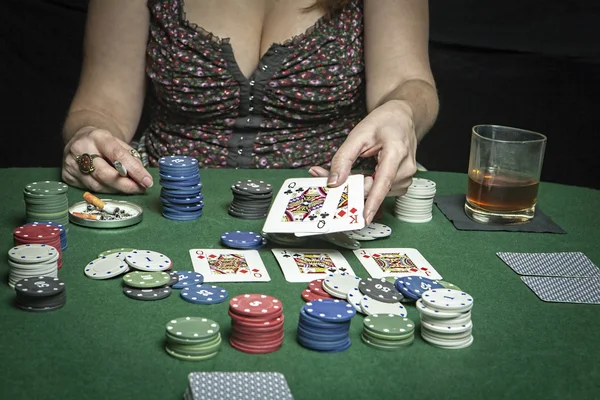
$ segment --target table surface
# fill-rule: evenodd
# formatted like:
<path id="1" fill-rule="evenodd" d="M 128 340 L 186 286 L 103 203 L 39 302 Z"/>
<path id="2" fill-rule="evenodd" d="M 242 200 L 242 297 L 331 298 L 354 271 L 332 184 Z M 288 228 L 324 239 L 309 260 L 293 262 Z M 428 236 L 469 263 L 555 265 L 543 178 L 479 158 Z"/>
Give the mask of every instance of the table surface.
<path id="1" fill-rule="evenodd" d="M 273 280 L 265 283 L 222 283 L 231 295 L 261 292 L 283 300 L 286 338 L 280 351 L 264 355 L 252 355 L 237 351 L 224 340 L 219 356 L 203 362 L 182 361 L 168 356 L 163 349 L 165 322 L 181 316 L 203 316 L 219 322 L 225 339 L 229 333 L 228 301 L 217 305 L 193 305 L 174 294 L 165 300 L 146 302 L 132 300 L 122 295 L 120 279 L 97 281 L 85 277 L 83 267 L 105 249 L 129 247 L 159 251 L 171 257 L 175 269 L 191 269 L 190 248 L 221 248 L 218 235 L 231 229 L 260 231 L 263 221 L 239 220 L 225 212 L 232 197 L 229 185 L 240 179 L 264 179 L 278 188 L 286 178 L 308 176 L 305 170 L 203 170 L 204 215 L 196 221 L 176 222 L 161 217 L 158 183 L 143 196 L 101 196 L 135 201 L 145 209 L 143 222 L 133 227 L 113 230 L 92 229 L 71 224 L 59 276 L 67 284 L 67 304 L 60 310 L 44 313 L 23 312 L 13 307 L 14 291 L 6 284 L 0 286 L 0 399 L 46 398 L 51 399 L 181 399 L 187 385 L 187 374 L 194 371 L 275 371 L 284 373 L 295 399 L 381 399 L 385 398 L 432 399 L 600 399 L 600 367 L 599 356 L 600 307 L 592 305 L 545 303 L 538 299 L 509 267 L 496 256 L 497 251 L 532 252 L 582 251 L 598 265 L 600 258 L 598 238 L 600 191 L 547 183 L 540 184 L 539 205 L 568 234 L 467 231 L 457 231 L 434 205 L 434 221 L 424 224 L 406 224 L 392 217 L 393 198 L 387 198 L 382 222 L 394 229 L 391 237 L 363 243 L 363 247 L 394 247 L 417 248 L 447 281 L 454 283 L 473 296 L 473 346 L 460 350 L 442 350 L 425 343 L 417 333 L 413 346 L 396 352 L 379 351 L 365 346 L 360 339 L 363 316 L 356 316 L 351 325 L 352 347 L 341 353 L 327 354 L 306 350 L 294 341 L 301 301 L 300 294 L 307 284 L 286 282 L 268 246 L 259 252 Z M 59 169 L 0 169 L 3 200 L 0 212 L 0 242 L 6 252 L 13 245 L 12 230 L 24 222 L 23 186 L 38 180 L 59 180 Z M 466 175 L 451 173 L 427 172 L 416 175 L 435 180 L 440 195 L 465 192 Z M 350 250 L 341 251 L 359 276 L 369 276 Z M 71 188 L 68 195 L 70 203 L 81 201 L 82 190 Z M 5 280 L 8 268 L 6 258 L 2 256 L 0 270 Z M 408 316 L 418 322 L 415 306 L 408 306 Z M 325 242 L 316 242 L 315 247 L 333 248 Z M 158 170 L 151 170 L 156 179 Z"/>

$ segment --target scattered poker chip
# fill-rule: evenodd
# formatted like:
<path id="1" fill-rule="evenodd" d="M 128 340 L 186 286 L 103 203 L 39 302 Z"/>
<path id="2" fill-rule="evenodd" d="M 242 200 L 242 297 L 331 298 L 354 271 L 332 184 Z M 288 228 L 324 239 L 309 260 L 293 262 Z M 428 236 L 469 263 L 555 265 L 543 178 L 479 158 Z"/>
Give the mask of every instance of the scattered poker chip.
<path id="1" fill-rule="evenodd" d="M 161 189 L 160 198 L 162 205 L 162 214 L 165 218 L 176 221 L 189 221 L 197 219 L 203 215 L 204 197 L 201 191 L 203 186 L 200 176 L 198 162 L 196 158 L 185 156 L 164 156 L 159 159 L 159 172 Z"/>
<path id="2" fill-rule="evenodd" d="M 389 282 L 384 278 L 377 279 L 373 278 L 368 278 L 364 279 L 361 279 L 358 286 L 361 293 L 376 300 L 387 303 L 394 303 L 398 302 L 402 299 L 402 295 L 397 291 L 395 286 Z"/>
<path id="3" fill-rule="evenodd" d="M 137 271 L 133 271 L 128 273 L 123 276 L 123 280 L 126 286 L 137 288 L 154 288 L 164 286 L 168 284 L 171 279 L 169 273 L 165 272 L 151 272 Z"/>
<path id="4" fill-rule="evenodd" d="M 331 298 L 330 296 L 328 297 L 324 297 L 317 294 L 313 292 L 309 289 L 308 288 L 304 290 L 303 290 L 301 294 L 302 299 L 307 302 L 310 302 L 319 299 L 324 299 Z"/>
<path id="5" fill-rule="evenodd" d="M 361 246 L 360 242 L 350 237 L 344 232 L 336 232 L 334 233 L 327 233 L 319 236 L 321 239 L 328 242 L 340 247 L 348 249 L 353 250 L 359 249 Z"/>
<path id="6" fill-rule="evenodd" d="M 372 222 L 359 230 L 351 231 L 347 233 L 350 238 L 360 241 L 368 241 L 381 238 L 386 238 L 392 234 L 392 229 L 388 226 L 380 223 Z"/>
<path id="7" fill-rule="evenodd" d="M 261 235 L 257 233 L 250 231 L 234 231 L 232 232 L 226 232 L 221 235 L 221 243 L 228 247 L 232 248 L 249 250 L 253 249 L 257 249 L 261 247 L 266 243 L 266 239 Z"/>
<path id="8" fill-rule="evenodd" d="M 358 313 L 362 313 L 362 310 L 360 306 L 360 302 L 363 296 L 358 287 L 355 287 L 350 290 L 347 296 L 347 299 L 348 303 L 352 305 Z"/>
<path id="9" fill-rule="evenodd" d="M 230 301 L 230 310 L 238 314 L 252 316 L 265 316 L 276 315 L 282 312 L 282 303 L 277 299 L 268 295 L 258 294 L 246 294 L 234 297 Z"/>
<path id="10" fill-rule="evenodd" d="M 166 298 L 170 296 L 172 291 L 170 287 L 164 287 L 156 288 L 144 289 L 129 287 L 124 287 L 123 292 L 127 297 L 138 300 L 150 301 L 154 300 L 158 300 Z"/>
<path id="11" fill-rule="evenodd" d="M 161 253 L 149 250 L 133 250 L 126 255 L 125 260 L 130 267 L 141 271 L 152 271 L 150 272 L 164 271 L 170 269 L 172 265 L 171 259 L 165 255 Z"/>
<path id="12" fill-rule="evenodd" d="M 413 178 L 412 183 L 409 187 L 405 195 L 396 197 L 394 214 L 396 218 L 404 222 L 415 223 L 425 223 L 432 220 L 432 212 L 433 202 L 436 192 L 436 183 L 430 180 L 421 178 Z"/>
<path id="13" fill-rule="evenodd" d="M 322 284 L 324 290 L 332 296 L 337 298 L 346 299 L 348 294 L 352 288 L 357 287 L 360 278 L 354 275 L 346 273 L 337 273 L 333 274 L 329 274 L 324 280 Z"/>
<path id="14" fill-rule="evenodd" d="M 128 253 L 137 249 L 132 248 L 114 248 L 116 249 L 112 249 L 106 250 L 102 252 L 97 256 L 99 257 L 103 257 L 113 253 Z"/>
<path id="15" fill-rule="evenodd" d="M 460 290 L 458 291 L 462 290 L 457 286 L 455 284 L 442 280 L 438 280 L 440 281 L 436 281 L 444 287 L 449 289 Z"/>
<path id="16" fill-rule="evenodd" d="M 129 266 L 123 259 L 119 258 L 120 253 L 111 253 L 109 254 L 98 258 L 88 263 L 84 269 L 84 272 L 87 277 L 94 279 L 107 279 L 129 272 Z"/>
<path id="17" fill-rule="evenodd" d="M 195 304 L 216 304 L 224 302 L 228 297 L 228 292 L 226 289 L 212 285 L 203 284 L 198 286 L 188 287 L 183 288 L 180 294 L 182 298 L 188 302 Z"/>
<path id="18" fill-rule="evenodd" d="M 426 292 L 422 296 L 422 300 L 423 304 L 430 308 L 432 308 L 444 311 L 458 311 L 462 312 L 470 310 L 473 305 L 473 298 L 467 293 L 456 290 L 443 288 L 444 289 L 432 289 Z"/>
<path id="19" fill-rule="evenodd" d="M 204 279 L 203 275 L 194 271 L 173 271 L 173 273 L 177 275 L 178 279 L 177 283 L 173 284 L 172 287 L 174 289 L 182 289 L 186 287 L 197 286 L 201 285 L 203 283 Z"/>
<path id="20" fill-rule="evenodd" d="M 167 284 L 166 286 L 171 287 L 177 283 L 178 283 L 179 279 L 179 275 L 177 273 L 173 272 L 169 272 L 170 280 Z"/>
<path id="21" fill-rule="evenodd" d="M 394 303 L 388 303 L 379 301 L 367 296 L 362 296 L 360 303 L 361 309 L 363 313 L 368 315 L 381 314 L 391 314 L 398 315 L 405 318 L 407 314 L 406 310 L 402 304 L 398 302 Z"/>
<path id="22" fill-rule="evenodd" d="M 418 276 L 409 276 L 407 277 L 402 277 L 397 279 L 395 284 L 395 288 L 406 297 L 410 298 L 414 300 L 421 298 L 422 294 L 428 290 L 438 288 L 445 288 L 440 282 L 424 277 Z"/>
<path id="23" fill-rule="evenodd" d="M 233 298 L 230 300 L 228 313 L 231 318 L 231 335 L 229 339 L 231 346 L 240 351 L 253 354 L 264 354 L 276 351 L 281 347 L 284 337 L 284 320 L 283 309 L 280 301 L 273 297 L 260 294 L 244 294 Z"/>

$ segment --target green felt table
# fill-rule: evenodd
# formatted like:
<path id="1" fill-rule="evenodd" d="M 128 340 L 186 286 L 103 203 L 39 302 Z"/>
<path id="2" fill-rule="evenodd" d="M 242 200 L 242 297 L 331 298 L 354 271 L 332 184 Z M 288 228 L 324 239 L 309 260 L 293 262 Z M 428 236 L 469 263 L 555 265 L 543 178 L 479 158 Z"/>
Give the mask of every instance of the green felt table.
<path id="1" fill-rule="evenodd" d="M 600 191 L 542 182 L 539 194 L 539 207 L 566 230 L 568 234 L 466 231 L 457 231 L 436 207 L 432 221 L 425 224 L 407 224 L 395 219 L 392 213 L 393 199 L 387 198 L 382 222 L 394 229 L 390 238 L 364 243 L 363 247 L 416 247 L 441 274 L 474 297 L 473 320 L 474 345 L 464 350 L 441 350 L 426 343 L 417 335 L 414 344 L 405 350 L 388 352 L 371 349 L 359 340 L 363 316 L 356 315 L 351 327 L 352 346 L 342 353 L 324 354 L 302 348 L 294 338 L 302 301 L 300 294 L 307 284 L 286 282 L 269 247 L 259 250 L 272 279 L 265 283 L 222 283 L 231 295 L 246 293 L 264 293 L 281 299 L 284 306 L 286 339 L 281 350 L 267 355 L 251 355 L 233 349 L 225 339 L 218 357 L 202 362 L 181 361 L 166 355 L 163 346 L 165 323 L 180 316 L 205 316 L 218 322 L 226 339 L 231 328 L 227 302 L 216 305 L 196 305 L 183 301 L 176 292 L 165 300 L 147 302 L 131 300 L 121 293 L 121 279 L 98 281 L 85 277 L 83 267 L 103 250 L 120 247 L 156 250 L 172 258 L 175 269 L 191 269 L 190 248 L 220 248 L 219 234 L 233 229 L 260 231 L 263 222 L 235 219 L 225 212 L 232 197 L 229 185 L 239 179 L 263 179 L 278 187 L 286 178 L 307 176 L 306 171 L 202 170 L 205 200 L 204 215 L 198 220 L 186 222 L 169 221 L 161 216 L 158 183 L 143 196 L 110 196 L 135 202 L 144 207 L 144 220 L 136 226 L 113 230 L 92 229 L 71 224 L 59 277 L 65 281 L 68 293 L 67 304 L 60 310 L 44 313 L 25 312 L 13 307 L 14 291 L 5 283 L 0 288 L 0 399 L 180 399 L 186 387 L 188 373 L 195 371 L 278 371 L 285 375 L 295 399 L 600 399 L 600 308 L 595 305 L 544 303 L 494 254 L 499 251 L 531 252 L 582 251 L 598 265 L 600 258 L 598 238 Z M 2 205 L 0 209 L 0 242 L 5 252 L 13 245 L 12 230 L 24 222 L 23 188 L 28 182 L 60 179 L 59 169 L 1 169 Z M 436 181 L 439 195 L 465 192 L 466 176 L 462 174 L 428 172 L 417 175 Z M 368 275 L 351 251 L 341 250 L 359 277 Z M 68 195 L 70 203 L 81 201 L 82 190 L 71 188 Z M 6 256 L 0 258 L 0 269 L 5 280 L 8 270 Z M 408 306 L 408 316 L 417 322 L 419 316 L 414 306 Z M 313 245 L 331 249 L 326 242 Z M 151 170 L 158 182 L 158 170 Z"/>

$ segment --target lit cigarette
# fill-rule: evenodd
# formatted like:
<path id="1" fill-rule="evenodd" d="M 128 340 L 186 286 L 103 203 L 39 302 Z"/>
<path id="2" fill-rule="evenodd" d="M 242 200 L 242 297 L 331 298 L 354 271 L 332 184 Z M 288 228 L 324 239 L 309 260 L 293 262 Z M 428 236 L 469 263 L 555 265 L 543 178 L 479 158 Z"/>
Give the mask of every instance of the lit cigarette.
<path id="1" fill-rule="evenodd" d="M 100 215 L 93 214 L 89 214 L 77 212 L 72 212 L 73 215 L 83 219 L 98 220 L 102 219 Z"/>
<path id="2" fill-rule="evenodd" d="M 89 203 L 93 205 L 99 209 L 104 211 L 110 214 L 116 214 L 119 210 L 119 208 L 106 203 L 97 197 L 89 192 L 85 192 L 83 195 L 84 200 Z"/>
<path id="3" fill-rule="evenodd" d="M 115 169 L 118 171 L 119 175 L 124 177 L 127 176 L 127 170 L 125 166 L 119 161 L 115 161 L 113 164 Z"/>

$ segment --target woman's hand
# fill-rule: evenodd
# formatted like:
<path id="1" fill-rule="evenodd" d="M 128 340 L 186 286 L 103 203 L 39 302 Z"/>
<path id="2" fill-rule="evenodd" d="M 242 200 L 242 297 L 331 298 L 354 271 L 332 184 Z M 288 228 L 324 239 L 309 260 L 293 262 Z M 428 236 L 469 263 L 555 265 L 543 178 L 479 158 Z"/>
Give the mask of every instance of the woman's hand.
<path id="1" fill-rule="evenodd" d="M 370 223 L 386 196 L 400 196 L 406 193 L 408 187 L 412 181 L 412 177 L 417 170 L 416 161 L 417 138 L 413 121 L 412 109 L 406 102 L 398 100 L 391 100 L 378 107 L 370 113 L 349 133 L 348 137 L 332 159 L 330 171 L 318 166 L 311 167 L 309 173 L 313 176 L 318 177 L 329 176 L 328 185 L 334 187 L 338 186 L 344 183 L 351 171 L 352 166 L 358 157 L 376 157 L 377 164 L 374 177 L 365 177 L 365 193 L 366 199 L 364 213 L 366 223 Z"/>
<path id="2" fill-rule="evenodd" d="M 86 189 L 98 193 L 114 193 L 137 194 L 144 193 L 153 183 L 152 177 L 142 164 L 141 160 L 133 155 L 138 153 L 125 142 L 115 137 L 108 131 L 91 127 L 86 127 L 78 131 L 65 146 L 63 157 L 62 177 L 63 181 L 72 186 Z M 121 176 L 113 166 L 115 161 L 120 162 L 127 171 L 127 176 Z"/>

